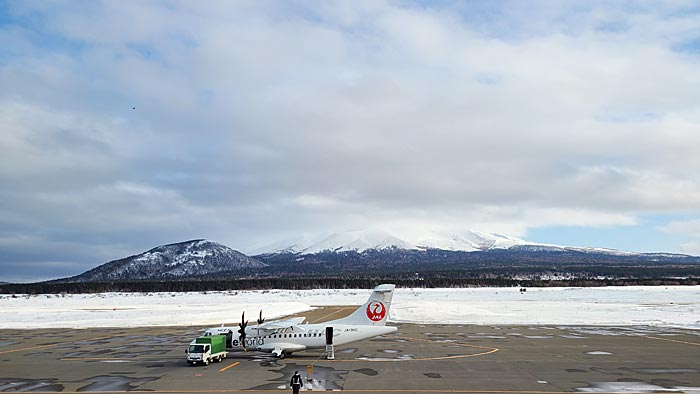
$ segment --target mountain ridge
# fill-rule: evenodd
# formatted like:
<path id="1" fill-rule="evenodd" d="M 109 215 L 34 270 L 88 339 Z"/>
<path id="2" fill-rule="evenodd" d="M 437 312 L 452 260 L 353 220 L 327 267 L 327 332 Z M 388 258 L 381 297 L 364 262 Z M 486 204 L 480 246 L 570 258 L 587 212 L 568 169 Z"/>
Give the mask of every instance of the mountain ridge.
<path id="1" fill-rule="evenodd" d="M 452 234 L 441 232 L 431 232 L 411 237 L 400 237 L 380 229 L 363 229 L 331 234 L 326 236 L 308 236 L 279 240 L 273 243 L 250 250 L 248 254 L 254 256 L 270 254 L 282 254 L 286 253 L 303 255 L 327 252 L 343 252 L 354 251 L 360 253 L 370 250 L 397 249 L 406 250 L 427 250 L 431 249 L 451 251 L 473 252 L 500 249 L 509 249 L 515 247 L 527 247 L 534 251 L 558 250 L 563 251 L 578 251 L 617 255 L 641 255 L 645 253 L 605 248 L 593 247 L 565 246 L 534 242 L 495 233 L 486 233 L 469 230 L 460 234 Z M 669 255 L 683 255 L 669 253 Z"/>
<path id="2" fill-rule="evenodd" d="M 156 279 L 170 279 L 208 275 L 266 267 L 267 265 L 240 252 L 218 243 L 204 239 L 191 240 L 158 246 L 142 253 L 111 261 L 98 266 L 79 275 L 64 279 L 68 281 L 86 281 L 133 280 Z"/>
<path id="3" fill-rule="evenodd" d="M 461 236 L 433 233 L 427 238 L 423 236 L 412 243 L 381 230 L 361 230 L 334 234 L 321 238 L 301 237 L 292 242 L 277 242 L 275 252 L 257 254 L 251 257 L 213 241 L 198 239 L 158 246 L 145 252 L 108 262 L 75 276 L 49 282 L 91 282 L 165 280 L 223 280 L 239 278 L 326 277 L 354 275 L 405 275 L 419 272 L 436 272 L 472 275 L 516 275 L 520 273 L 531 275 L 550 272 L 571 273 L 584 277 L 606 275 L 674 275 L 700 277 L 700 257 L 669 253 L 640 253 L 611 249 L 572 247 L 535 243 L 502 235 L 471 232 Z"/>

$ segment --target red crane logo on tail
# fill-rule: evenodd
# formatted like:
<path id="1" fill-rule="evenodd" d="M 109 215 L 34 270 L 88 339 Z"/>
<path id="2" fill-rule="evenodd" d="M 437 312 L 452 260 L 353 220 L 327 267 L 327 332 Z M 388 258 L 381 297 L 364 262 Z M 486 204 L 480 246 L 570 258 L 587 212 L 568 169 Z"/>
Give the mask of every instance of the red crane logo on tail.
<path id="1" fill-rule="evenodd" d="M 386 315 L 386 309 L 383 303 L 378 301 L 373 302 L 369 303 L 366 309 L 366 314 L 368 318 L 372 321 L 376 322 L 380 321 L 384 319 Z"/>

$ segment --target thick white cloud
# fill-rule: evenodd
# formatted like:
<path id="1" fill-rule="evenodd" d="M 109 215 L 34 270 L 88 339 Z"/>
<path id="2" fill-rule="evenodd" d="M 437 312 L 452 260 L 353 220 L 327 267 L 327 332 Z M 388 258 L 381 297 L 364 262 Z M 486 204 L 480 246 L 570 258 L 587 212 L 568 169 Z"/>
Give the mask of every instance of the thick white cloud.
<path id="1" fill-rule="evenodd" d="M 666 225 L 661 227 L 661 230 L 668 233 L 679 233 L 689 235 L 695 237 L 700 238 L 700 218 L 695 220 L 681 221 L 674 221 Z"/>
<path id="2" fill-rule="evenodd" d="M 115 250 L 137 252 L 161 243 L 195 237 L 208 237 L 241 249 L 295 233 L 377 227 L 404 231 L 477 229 L 522 236 L 531 228 L 557 225 L 620 226 L 639 224 L 641 215 L 696 215 L 700 206 L 700 73 L 696 41 L 700 15 L 691 3 L 636 3 L 629 5 L 598 3 L 457 3 L 434 7 L 372 1 L 345 3 L 210 2 L 196 7 L 187 2 L 87 3 L 12 3 L 17 22 L 0 28 L 5 55 L 0 59 L 0 183 L 0 239 L 29 239 L 24 248 L 38 242 L 90 246 L 91 253 L 78 258 L 87 268 L 117 256 Z M 12 242 L 13 248 L 0 261 L 42 260 L 21 254 L 22 243 Z M 66 250 L 58 260 L 72 259 Z"/>

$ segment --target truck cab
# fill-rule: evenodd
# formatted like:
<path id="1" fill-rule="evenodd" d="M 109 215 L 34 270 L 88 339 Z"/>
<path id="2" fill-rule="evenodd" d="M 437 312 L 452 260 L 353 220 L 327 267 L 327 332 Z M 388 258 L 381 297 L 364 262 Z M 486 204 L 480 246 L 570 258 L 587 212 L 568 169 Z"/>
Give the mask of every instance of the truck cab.
<path id="1" fill-rule="evenodd" d="M 226 337 L 222 335 L 216 335 L 197 338 L 191 342 L 185 352 L 187 355 L 187 363 L 190 365 L 200 364 L 207 365 L 211 362 L 220 362 L 227 357 L 226 346 Z"/>

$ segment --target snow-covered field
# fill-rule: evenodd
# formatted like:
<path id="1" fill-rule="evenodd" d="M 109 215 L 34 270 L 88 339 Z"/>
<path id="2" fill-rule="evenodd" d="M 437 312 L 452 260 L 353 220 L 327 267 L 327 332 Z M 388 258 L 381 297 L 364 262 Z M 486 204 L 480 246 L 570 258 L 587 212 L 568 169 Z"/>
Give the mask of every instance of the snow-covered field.
<path id="1" fill-rule="evenodd" d="M 700 286 L 635 287 L 585 288 L 529 288 L 523 294 L 516 288 L 424 289 L 396 289 L 390 312 L 390 321 L 401 322 L 455 324 L 532 325 L 545 324 L 568 325 L 645 325 L 682 327 L 700 329 Z M 0 328 L 40 328 L 69 327 L 73 328 L 172 325 L 213 325 L 237 323 L 243 310 L 253 325 L 261 308 L 265 318 L 270 319 L 311 309 L 318 306 L 345 305 L 360 305 L 368 298 L 370 290 L 270 290 L 266 291 L 237 291 L 194 293 L 114 293 L 79 295 L 0 296 Z"/>

